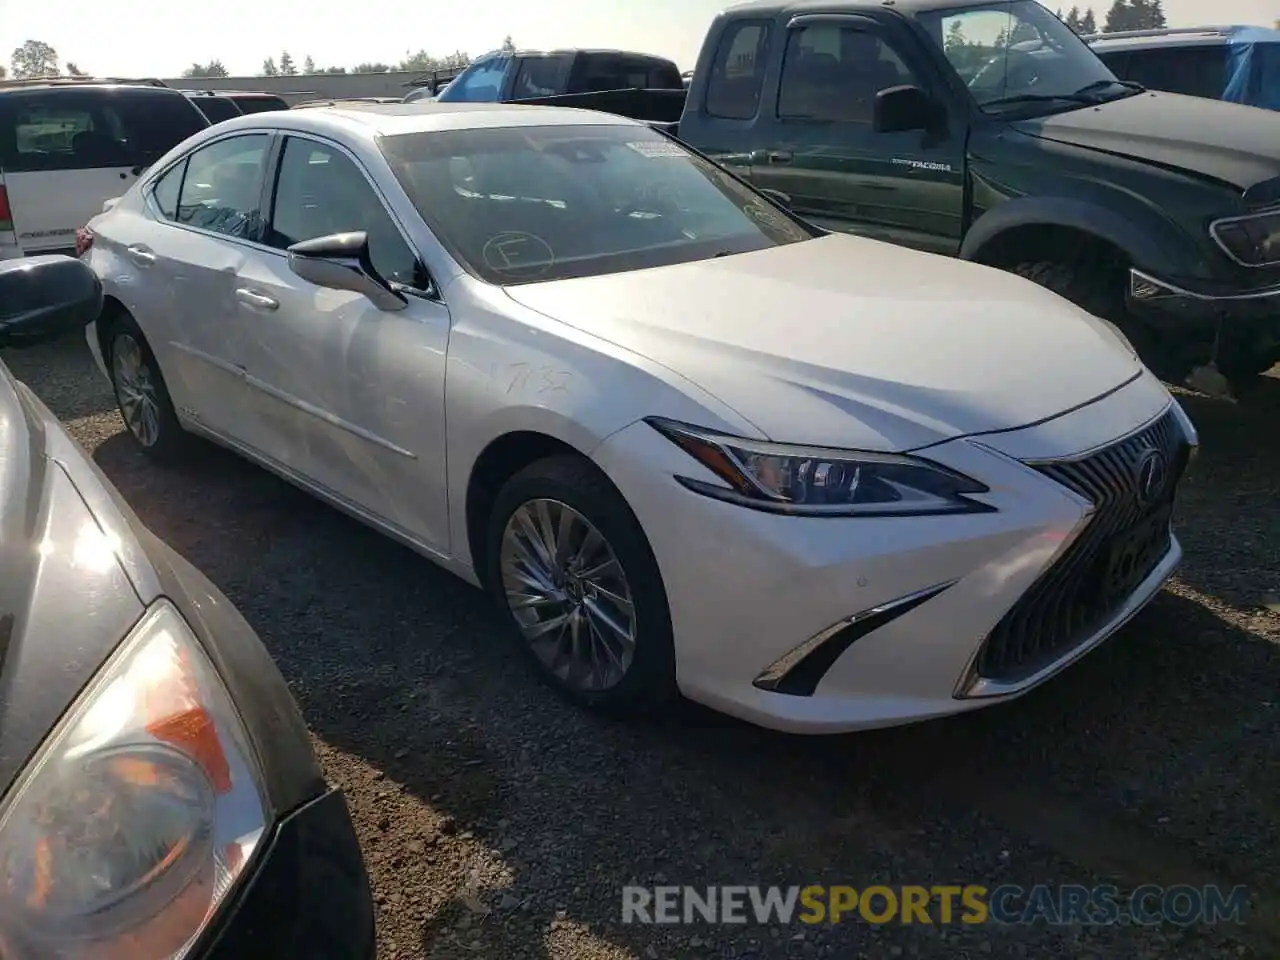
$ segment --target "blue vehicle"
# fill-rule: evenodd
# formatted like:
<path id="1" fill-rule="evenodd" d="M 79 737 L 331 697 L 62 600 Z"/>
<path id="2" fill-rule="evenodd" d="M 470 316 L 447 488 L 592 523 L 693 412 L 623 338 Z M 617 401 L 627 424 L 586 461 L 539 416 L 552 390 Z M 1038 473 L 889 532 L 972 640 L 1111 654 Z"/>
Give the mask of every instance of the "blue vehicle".
<path id="1" fill-rule="evenodd" d="M 1094 35 L 1084 38 L 1099 57 L 1121 79 L 1135 81 L 1151 89 L 1232 102 L 1280 111 L 1280 30 L 1249 26 L 1224 26 L 1133 31 Z"/>

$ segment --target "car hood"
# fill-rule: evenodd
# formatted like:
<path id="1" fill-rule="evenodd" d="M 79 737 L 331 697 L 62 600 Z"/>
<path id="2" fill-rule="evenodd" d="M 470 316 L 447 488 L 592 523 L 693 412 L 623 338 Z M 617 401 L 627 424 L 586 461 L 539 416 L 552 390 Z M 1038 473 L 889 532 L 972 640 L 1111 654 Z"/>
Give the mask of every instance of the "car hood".
<path id="1" fill-rule="evenodd" d="M 0 365 L 0 571 L 0 765 L 0 795 L 5 791 L 78 694 L 139 618 L 144 606 L 117 555 L 113 537 L 106 536 L 61 461 L 82 456 L 45 408 Z"/>
<path id="2" fill-rule="evenodd" d="M 1242 192 L 1280 176 L 1280 113 L 1229 103 L 1168 93 L 1152 92 L 1014 124 L 1015 128 L 1028 135 L 1131 158 L 1207 177 L 1227 184 Z"/>
<path id="3" fill-rule="evenodd" d="M 787 442 L 847 445 L 861 449 L 906 450 L 965 435 L 1014 428 L 1052 417 L 1109 393 L 1138 375 L 1142 368 L 1108 325 L 1034 283 L 994 269 L 860 238 L 837 234 L 766 250 L 656 269 L 511 287 L 506 292 L 518 303 L 668 367 L 726 403 L 770 438 Z"/>

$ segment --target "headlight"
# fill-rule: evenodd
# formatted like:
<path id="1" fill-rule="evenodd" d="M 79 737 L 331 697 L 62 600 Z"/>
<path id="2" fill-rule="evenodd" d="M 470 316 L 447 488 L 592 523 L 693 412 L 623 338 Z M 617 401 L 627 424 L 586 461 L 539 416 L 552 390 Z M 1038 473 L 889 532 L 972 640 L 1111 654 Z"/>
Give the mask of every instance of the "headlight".
<path id="1" fill-rule="evenodd" d="M 1245 266 L 1262 266 L 1280 262 L 1280 211 L 1256 216 L 1228 219 L 1215 222 L 1210 229 L 1216 241 L 1231 258 Z"/>
<path id="2" fill-rule="evenodd" d="M 645 421 L 675 443 L 728 485 L 723 487 L 685 476 L 675 477 L 686 488 L 718 499 L 772 512 L 806 516 L 893 516 L 985 512 L 995 509 L 968 497 L 989 492 L 984 485 L 930 461 L 912 456 L 836 450 L 774 443 L 727 436 L 659 418 Z"/>
<path id="3" fill-rule="evenodd" d="M 251 859 L 268 819 L 260 774 L 230 697 L 182 617 L 164 600 L 146 614 L 37 753 L 0 808 L 0 955 L 9 960 L 40 958 L 111 960 L 183 957 Z"/>

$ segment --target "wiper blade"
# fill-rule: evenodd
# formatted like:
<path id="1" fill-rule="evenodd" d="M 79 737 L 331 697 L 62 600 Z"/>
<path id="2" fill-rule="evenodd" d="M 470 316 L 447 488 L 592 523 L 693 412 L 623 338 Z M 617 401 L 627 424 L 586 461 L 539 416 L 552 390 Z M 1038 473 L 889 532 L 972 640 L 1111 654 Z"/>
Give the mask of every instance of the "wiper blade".
<path id="1" fill-rule="evenodd" d="M 1117 85 L 1138 93 L 1146 92 L 1146 87 L 1135 81 L 1112 79 L 1103 79 L 1090 83 L 1076 91 L 1074 95 L 1081 95 L 1096 91 L 1100 91 L 1110 86 Z"/>
<path id="2" fill-rule="evenodd" d="M 1065 93 L 1063 94 L 1019 94 L 983 101 L 979 106 L 986 107 L 996 105 L 1005 105 L 1022 103 L 1053 102 L 1063 101 L 1084 104 L 1092 104 L 1096 102 L 1095 98 L 1077 93 Z"/>

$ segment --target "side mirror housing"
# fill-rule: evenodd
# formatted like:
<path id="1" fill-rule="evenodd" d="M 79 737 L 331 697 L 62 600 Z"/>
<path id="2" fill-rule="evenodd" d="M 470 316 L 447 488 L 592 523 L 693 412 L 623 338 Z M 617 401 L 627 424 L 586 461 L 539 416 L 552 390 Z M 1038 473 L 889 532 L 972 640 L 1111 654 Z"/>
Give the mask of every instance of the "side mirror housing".
<path id="1" fill-rule="evenodd" d="M 369 251 L 367 235 L 363 230 L 324 236 L 297 243 L 287 248 L 288 262 L 291 269 L 297 276 L 320 287 L 351 291 L 365 296 L 381 310 L 392 311 L 403 309 L 407 304 L 407 299 L 395 290 L 374 268 Z"/>
<path id="2" fill-rule="evenodd" d="M 78 259 L 62 255 L 44 255 L 0 261 L 0 347 L 23 347 L 50 340 L 95 321 L 102 312 L 103 292 L 99 279 L 87 265 Z"/>
<path id="3" fill-rule="evenodd" d="M 915 131 L 913 130 L 929 131 L 939 128 L 945 121 L 945 112 L 940 103 L 919 87 L 912 85 L 900 85 L 881 90 L 875 96 L 873 123 L 876 131 L 885 133 Z"/>
<path id="4" fill-rule="evenodd" d="M 777 189 L 760 187 L 758 191 L 766 196 L 775 203 L 787 210 L 791 209 L 791 196 Z"/>

